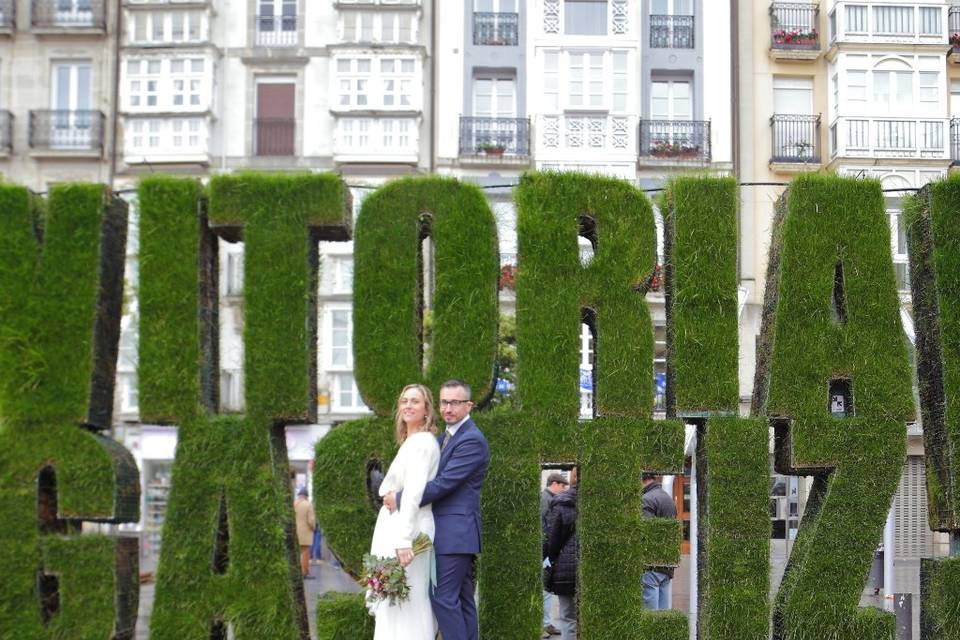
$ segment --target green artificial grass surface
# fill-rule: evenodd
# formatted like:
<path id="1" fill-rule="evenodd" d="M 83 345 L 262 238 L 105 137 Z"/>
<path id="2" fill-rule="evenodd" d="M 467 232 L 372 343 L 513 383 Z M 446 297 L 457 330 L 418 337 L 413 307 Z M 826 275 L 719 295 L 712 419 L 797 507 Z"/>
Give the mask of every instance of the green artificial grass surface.
<path id="1" fill-rule="evenodd" d="M 776 284 L 775 299 L 767 302 L 758 355 L 758 377 L 769 373 L 769 396 L 762 412 L 771 417 L 777 429 L 777 460 L 779 472 L 817 476 L 775 605 L 773 637 L 784 640 L 893 639 L 894 619 L 889 613 L 858 607 L 861 591 L 897 485 L 905 455 L 906 421 L 913 417 L 909 363 L 900 317 L 883 196 L 878 181 L 808 175 L 794 181 L 781 204 L 785 209 L 774 228 L 770 276 Z M 846 417 L 831 416 L 828 392 L 833 381 L 843 381 L 850 387 Z"/>
<path id="2" fill-rule="evenodd" d="M 354 373 L 357 385 L 367 406 L 380 416 L 392 416 L 399 390 L 407 384 L 422 382 L 435 390 L 447 378 L 463 379 L 473 387 L 473 400 L 480 402 L 492 395 L 497 347 L 499 258 L 495 221 L 481 189 L 447 177 L 398 178 L 365 198 L 356 224 L 353 330 Z M 422 353 L 423 313 L 421 239 L 429 233 L 434 253 L 434 283 L 430 359 L 424 372 Z"/>

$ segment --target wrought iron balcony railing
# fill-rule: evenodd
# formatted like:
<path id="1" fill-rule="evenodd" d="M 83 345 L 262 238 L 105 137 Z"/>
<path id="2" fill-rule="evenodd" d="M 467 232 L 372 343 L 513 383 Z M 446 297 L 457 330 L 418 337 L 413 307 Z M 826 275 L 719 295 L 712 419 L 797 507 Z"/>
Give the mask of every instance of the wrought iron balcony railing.
<path id="1" fill-rule="evenodd" d="M 771 162 L 780 163 L 806 163 L 819 164 L 821 160 L 820 131 L 821 117 L 817 115 L 776 114 L 771 117 L 772 139 L 772 151 Z"/>
<path id="2" fill-rule="evenodd" d="M 683 48 L 690 49 L 695 47 L 694 15 L 650 15 L 650 48 Z"/>
<path id="3" fill-rule="evenodd" d="M 709 162 L 711 157 L 710 138 L 710 121 L 661 120 L 641 120 L 639 128 L 639 157 L 678 161 Z"/>
<path id="4" fill-rule="evenodd" d="M 30 114 L 29 131 L 29 144 L 32 149 L 39 150 L 66 151 L 103 151 L 105 115 L 98 110 L 32 110 Z"/>
<path id="5" fill-rule="evenodd" d="M 820 45 L 819 22 L 819 5 L 812 3 L 797 3 L 775 2 L 770 6 L 771 46 L 776 49 L 819 49 Z"/>
<path id="6" fill-rule="evenodd" d="M 954 165 L 960 164 L 960 118 L 953 118 L 950 122 L 950 157 Z"/>
<path id="7" fill-rule="evenodd" d="M 105 12 L 103 0 L 32 0 L 32 10 L 31 23 L 34 28 L 53 28 L 74 29 L 81 28 L 105 29 Z"/>
<path id="8" fill-rule="evenodd" d="M 517 13 L 473 12 L 473 44 L 478 45 L 515 46 L 519 44 L 519 17 Z"/>
<path id="9" fill-rule="evenodd" d="M 955 51 L 960 48 L 960 6 L 950 6 L 948 13 L 948 39 L 953 50 Z"/>
<path id="10" fill-rule="evenodd" d="M 3 109 L 0 113 L 0 152 L 8 153 L 12 150 L 13 116 L 11 112 Z"/>
<path id="11" fill-rule="evenodd" d="M 287 118 L 258 118 L 254 122 L 255 156 L 294 156 L 296 123 L 295 119 Z"/>
<path id="12" fill-rule="evenodd" d="M 507 157 L 528 157 L 530 153 L 530 124 L 528 118 L 497 118 L 460 116 L 460 157 L 486 157 L 492 159 Z"/>
<path id="13" fill-rule="evenodd" d="M 255 17 L 256 31 L 255 39 L 256 46 L 279 47 L 295 47 L 298 43 L 297 16 L 286 15 L 282 16 L 268 15 L 259 15 Z"/>
<path id="14" fill-rule="evenodd" d="M 0 30 L 10 30 L 15 28 L 16 24 L 16 0 L 0 0 Z"/>

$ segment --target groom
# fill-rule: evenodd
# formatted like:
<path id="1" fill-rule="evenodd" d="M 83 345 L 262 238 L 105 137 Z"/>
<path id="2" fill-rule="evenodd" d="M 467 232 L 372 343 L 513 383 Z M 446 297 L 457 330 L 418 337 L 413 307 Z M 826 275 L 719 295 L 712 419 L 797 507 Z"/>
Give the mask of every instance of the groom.
<path id="1" fill-rule="evenodd" d="M 474 598 L 473 567 L 476 554 L 480 552 L 480 494 L 489 461 L 489 448 L 484 436 L 469 416 L 472 406 L 470 386 L 463 381 L 454 379 L 446 382 L 440 388 L 440 411 L 447 428 L 440 438 L 441 450 L 438 473 L 435 478 L 427 483 L 420 505 L 432 504 L 436 530 L 434 544 L 436 556 L 437 582 L 431 596 L 433 609 L 443 640 L 479 640 L 477 611 Z M 399 507 L 403 495 L 390 492 L 384 498 L 384 503 L 392 511 Z"/>

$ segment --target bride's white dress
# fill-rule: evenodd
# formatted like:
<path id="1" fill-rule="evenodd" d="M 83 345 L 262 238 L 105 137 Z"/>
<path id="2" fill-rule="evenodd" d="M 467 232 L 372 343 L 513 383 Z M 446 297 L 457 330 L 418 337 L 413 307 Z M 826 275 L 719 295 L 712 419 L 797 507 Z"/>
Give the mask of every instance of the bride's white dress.
<path id="1" fill-rule="evenodd" d="M 408 437 L 399 450 L 382 482 L 379 492 L 381 496 L 391 491 L 403 491 L 400 509 L 391 515 L 385 506 L 379 511 L 371 546 L 371 554 L 382 557 L 394 557 L 398 548 L 409 548 L 416 537 L 423 533 L 434 539 L 434 521 L 431 506 L 418 507 L 426 483 L 437 475 L 440 451 L 436 437 L 428 432 L 419 432 Z M 406 602 L 390 605 L 387 600 L 379 603 L 375 612 L 376 622 L 374 640 L 435 640 L 436 629 L 429 596 L 430 566 L 431 552 L 417 555 L 406 569 L 407 582 L 410 588 L 410 597 Z"/>

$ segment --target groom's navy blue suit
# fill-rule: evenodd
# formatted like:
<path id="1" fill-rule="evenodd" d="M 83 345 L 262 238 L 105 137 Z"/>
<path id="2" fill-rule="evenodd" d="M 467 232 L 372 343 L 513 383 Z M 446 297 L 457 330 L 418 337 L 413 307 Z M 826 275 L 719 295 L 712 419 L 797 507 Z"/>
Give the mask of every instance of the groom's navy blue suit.
<path id="1" fill-rule="evenodd" d="M 436 528 L 434 544 L 437 561 L 437 584 L 431 595 L 433 609 L 443 640 L 479 640 L 479 631 L 472 573 L 474 557 L 481 550 L 480 494 L 489 461 L 489 448 L 484 436 L 469 417 L 460 427 L 441 453 L 437 476 L 427 483 L 420 506 L 431 504 Z M 401 496 L 397 495 L 398 509 Z M 438 439 L 442 443 L 442 434 Z"/>

